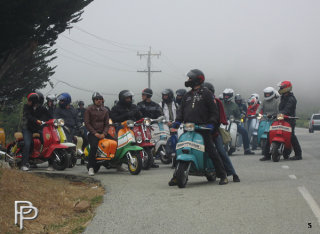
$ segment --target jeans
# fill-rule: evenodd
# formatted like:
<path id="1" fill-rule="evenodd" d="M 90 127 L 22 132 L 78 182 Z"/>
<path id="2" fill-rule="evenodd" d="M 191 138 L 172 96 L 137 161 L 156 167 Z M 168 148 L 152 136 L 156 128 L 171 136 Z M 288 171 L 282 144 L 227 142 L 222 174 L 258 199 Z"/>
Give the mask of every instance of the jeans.
<path id="1" fill-rule="evenodd" d="M 224 165 L 227 175 L 227 176 L 234 175 L 236 174 L 235 170 L 229 157 L 224 147 L 221 135 L 220 134 L 212 140 L 214 141 L 217 150 L 220 155 L 222 161 Z"/>
<path id="2" fill-rule="evenodd" d="M 21 166 L 25 166 L 28 162 L 29 160 L 29 156 L 32 143 L 33 138 L 32 137 L 33 133 L 29 130 L 27 129 L 23 129 L 22 131 L 23 135 L 24 143 L 22 154 L 22 159 Z"/>
<path id="3" fill-rule="evenodd" d="M 246 151 L 250 150 L 249 142 L 248 133 L 246 129 L 239 124 L 238 123 L 237 131 L 240 135 L 241 134 L 243 142 L 244 151 Z"/>
<path id="4" fill-rule="evenodd" d="M 96 163 L 96 153 L 98 148 L 98 144 L 100 139 L 99 139 L 94 135 L 90 133 L 88 135 L 88 141 L 90 146 L 90 150 L 88 158 L 88 168 L 94 168 L 94 167 Z"/>

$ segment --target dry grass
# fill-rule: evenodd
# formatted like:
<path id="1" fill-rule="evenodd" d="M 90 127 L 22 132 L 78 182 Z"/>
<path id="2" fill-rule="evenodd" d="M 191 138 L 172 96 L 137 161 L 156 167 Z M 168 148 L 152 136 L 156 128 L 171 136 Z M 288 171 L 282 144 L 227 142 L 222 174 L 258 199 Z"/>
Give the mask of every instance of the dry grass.
<path id="1" fill-rule="evenodd" d="M 96 184 L 92 184 L 79 182 L 71 182 L 65 179 L 53 179 L 31 173 L 23 172 L 17 170 L 0 168 L 0 233 L 77 233 L 81 233 L 94 215 L 93 211 L 103 200 L 104 189 Z M 18 200 L 29 201 L 40 211 L 36 220 L 26 220 L 24 223 L 24 231 L 20 232 L 19 227 L 14 225 L 14 202 Z M 73 210 L 75 203 L 80 200 L 86 200 L 90 202 L 91 208 L 87 211 L 82 213 L 78 213 Z"/>

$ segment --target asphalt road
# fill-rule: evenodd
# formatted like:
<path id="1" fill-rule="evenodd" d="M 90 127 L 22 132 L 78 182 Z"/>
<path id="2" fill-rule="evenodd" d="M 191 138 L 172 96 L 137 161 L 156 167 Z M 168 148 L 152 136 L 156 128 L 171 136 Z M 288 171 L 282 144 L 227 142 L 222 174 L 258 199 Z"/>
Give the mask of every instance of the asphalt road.
<path id="1" fill-rule="evenodd" d="M 160 163 L 160 168 L 142 172 L 136 176 L 102 168 L 94 177 L 100 180 L 105 187 L 107 192 L 104 198 L 104 202 L 98 209 L 93 220 L 84 233 L 238 233 L 320 233 L 320 131 L 310 134 L 307 129 L 297 129 L 297 135 L 303 150 L 303 160 L 299 161 L 260 162 L 260 151 L 256 151 L 256 156 L 244 156 L 241 151 L 236 152 L 231 158 L 234 166 L 241 180 L 241 183 L 233 183 L 231 176 L 229 184 L 222 186 L 215 182 L 207 182 L 206 177 L 196 177 L 190 176 L 186 188 L 169 187 L 168 182 L 172 175 L 173 171 L 169 166 Z M 64 173 L 76 173 L 82 175 L 88 175 L 84 166 L 77 166 L 73 169 L 69 169 Z"/>

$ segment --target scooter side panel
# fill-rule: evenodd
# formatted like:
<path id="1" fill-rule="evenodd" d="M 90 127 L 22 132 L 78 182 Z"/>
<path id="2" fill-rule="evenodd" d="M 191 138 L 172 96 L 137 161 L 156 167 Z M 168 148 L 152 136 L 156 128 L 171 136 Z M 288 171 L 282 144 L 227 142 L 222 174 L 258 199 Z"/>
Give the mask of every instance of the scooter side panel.
<path id="1" fill-rule="evenodd" d="M 197 168 L 198 170 L 199 166 L 198 162 L 195 156 L 190 154 L 180 154 L 179 156 L 178 154 L 177 161 L 193 162 L 196 168 Z"/>
<path id="2" fill-rule="evenodd" d="M 237 124 L 235 123 L 231 123 L 230 126 L 231 144 L 230 142 L 231 146 L 232 147 L 236 147 L 237 137 Z"/>

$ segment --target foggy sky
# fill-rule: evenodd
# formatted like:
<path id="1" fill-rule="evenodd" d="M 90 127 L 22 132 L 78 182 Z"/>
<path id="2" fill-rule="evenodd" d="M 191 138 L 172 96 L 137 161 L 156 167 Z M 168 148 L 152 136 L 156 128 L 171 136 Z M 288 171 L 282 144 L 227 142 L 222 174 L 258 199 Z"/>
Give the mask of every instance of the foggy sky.
<path id="1" fill-rule="evenodd" d="M 300 105 L 310 102 L 315 105 L 320 97 L 319 87 L 320 61 L 320 1 L 312 0 L 169 0 L 94 0 L 84 11 L 81 22 L 74 24 L 80 28 L 74 28 L 60 35 L 55 48 L 58 48 L 58 58 L 54 63 L 58 66 L 51 82 L 56 83 L 56 78 L 82 88 L 101 92 L 118 94 L 123 88 L 134 91 L 136 103 L 141 100 L 141 90 L 147 86 L 147 74 L 135 72 L 146 69 L 146 58 L 139 59 L 137 52 L 145 53 L 150 45 L 155 53 L 161 52 L 161 57 L 152 57 L 152 68 L 163 72 L 153 74 L 151 84 L 154 91 L 156 101 L 160 99 L 161 90 L 168 88 L 175 90 L 184 86 L 185 76 L 189 69 L 197 68 L 205 72 L 206 80 L 212 82 L 216 89 L 216 94 L 221 93 L 224 88 L 232 88 L 246 98 L 255 91 L 262 95 L 262 90 L 269 85 L 274 87 L 282 80 L 292 80 L 293 90 L 297 97 Z M 89 105 L 92 93 L 77 90 L 60 83 L 51 93 L 69 92 L 74 100 L 83 100 Z M 118 97 L 104 95 L 109 106 Z M 82 29 L 94 35 L 85 34 Z M 45 88 L 44 94 L 51 89 Z"/>

